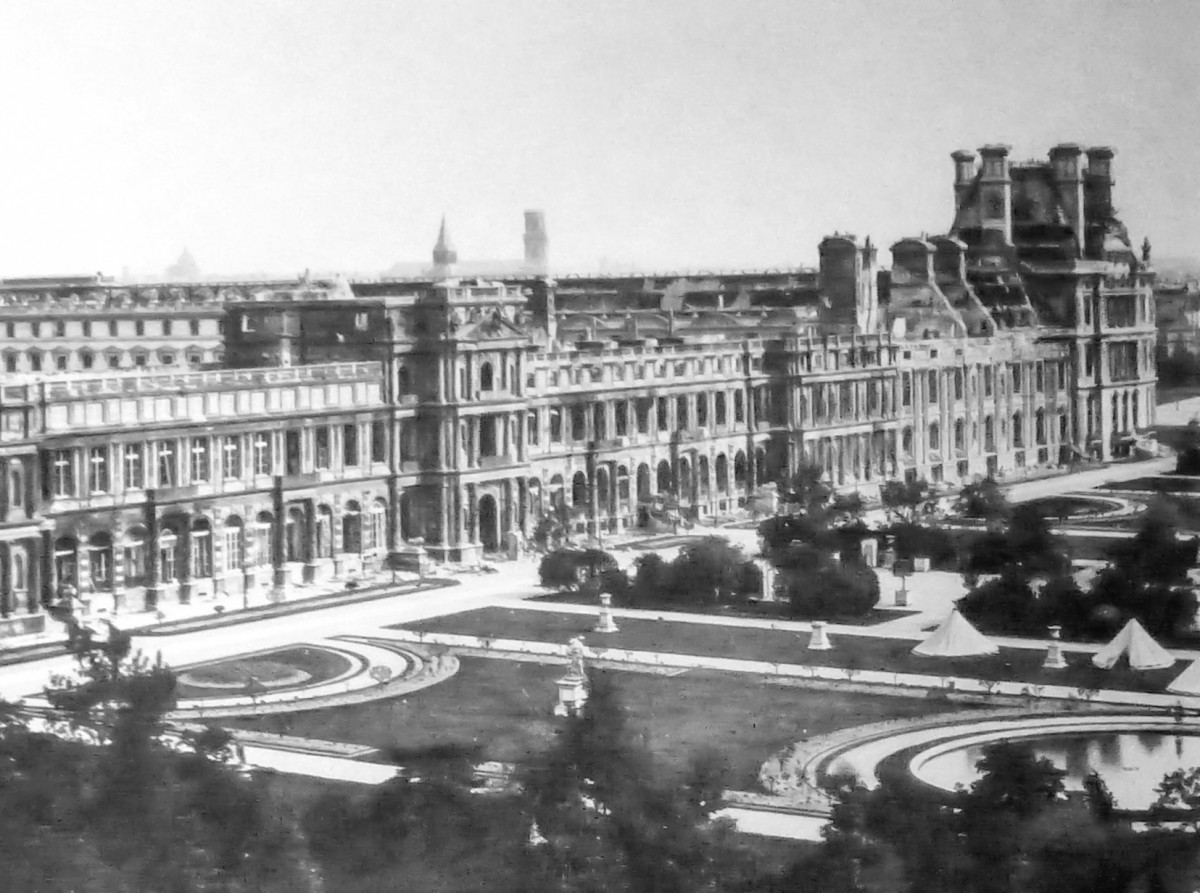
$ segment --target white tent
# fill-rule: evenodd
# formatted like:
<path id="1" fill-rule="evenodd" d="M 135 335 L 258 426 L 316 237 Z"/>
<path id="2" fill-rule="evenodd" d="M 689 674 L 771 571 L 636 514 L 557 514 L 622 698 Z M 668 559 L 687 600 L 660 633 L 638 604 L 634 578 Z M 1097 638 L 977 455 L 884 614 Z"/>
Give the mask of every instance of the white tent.
<path id="1" fill-rule="evenodd" d="M 1200 695 L 1200 658 L 1190 664 L 1185 670 L 1168 685 L 1166 690 L 1171 693 L 1191 695 Z"/>
<path id="2" fill-rule="evenodd" d="M 1093 664 L 1102 669 L 1111 669 L 1122 656 L 1127 656 L 1130 668 L 1137 670 L 1159 669 L 1170 667 L 1176 660 L 1150 636 L 1136 619 L 1131 619 L 1117 635 L 1093 657 Z"/>
<path id="3" fill-rule="evenodd" d="M 945 657 L 954 657 L 977 656 L 997 653 L 999 648 L 971 625 L 955 608 L 941 625 L 923 642 L 913 649 L 913 653 L 924 656 Z"/>

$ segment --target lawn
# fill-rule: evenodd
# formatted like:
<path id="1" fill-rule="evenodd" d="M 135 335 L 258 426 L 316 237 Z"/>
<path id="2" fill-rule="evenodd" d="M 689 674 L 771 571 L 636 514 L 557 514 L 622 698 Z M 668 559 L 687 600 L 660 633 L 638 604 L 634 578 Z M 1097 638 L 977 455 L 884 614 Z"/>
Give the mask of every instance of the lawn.
<path id="1" fill-rule="evenodd" d="M 618 619 L 619 633 L 591 633 L 595 616 L 493 607 L 405 625 L 401 628 L 427 631 L 566 644 L 572 636 L 583 635 L 588 646 L 790 663 L 809 664 L 891 672 L 1003 680 L 1018 680 L 1034 684 L 1160 692 L 1183 668 L 1182 661 L 1165 670 L 1138 672 L 1119 667 L 1106 672 L 1093 667 L 1087 654 L 1067 653 L 1068 667 L 1063 670 L 1042 670 L 1045 653 L 1041 648 L 1002 648 L 997 655 L 971 658 L 927 658 L 910 653 L 916 642 L 839 634 L 833 636 L 833 651 L 815 652 L 806 649 L 810 634 L 781 630 L 747 628 L 623 617 Z"/>
<path id="2" fill-rule="evenodd" d="M 730 787 L 752 790 L 761 764 L 779 750 L 803 738 L 857 725 L 957 709 L 951 704 L 932 705 L 918 699 L 775 686 L 754 677 L 699 671 L 670 676 L 620 671 L 602 671 L 614 673 L 635 734 L 642 736 L 667 772 L 681 773 L 696 750 L 710 746 L 723 754 L 730 768 Z M 475 750 L 474 759 L 521 763 L 548 747 L 561 731 L 563 721 L 552 716 L 559 666 L 485 658 L 464 658 L 458 675 L 442 683 L 401 698 L 293 714 L 229 719 L 226 726 L 362 744 L 408 751 L 437 747 Z"/>
<path id="3" fill-rule="evenodd" d="M 181 672 L 177 693 L 184 698 L 225 697 L 232 690 L 243 691 L 251 676 L 269 685 L 278 675 L 292 669 L 303 671 L 310 678 L 303 681 L 308 684 L 334 678 L 349 670 L 353 666 L 348 658 L 332 650 L 299 646 L 277 649 L 258 654 L 242 656 L 189 666 Z M 186 684 L 188 678 L 205 680 L 210 684 L 202 687 Z"/>

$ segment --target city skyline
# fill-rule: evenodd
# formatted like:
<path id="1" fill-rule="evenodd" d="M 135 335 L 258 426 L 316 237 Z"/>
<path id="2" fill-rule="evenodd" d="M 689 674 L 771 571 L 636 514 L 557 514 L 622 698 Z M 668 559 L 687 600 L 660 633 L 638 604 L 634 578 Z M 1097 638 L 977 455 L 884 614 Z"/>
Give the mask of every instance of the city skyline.
<path id="1" fill-rule="evenodd" d="M 869 235 L 881 248 L 906 235 L 947 231 L 953 215 L 951 150 L 1005 140 L 1018 161 L 1065 141 L 1113 145 L 1123 216 L 1136 243 L 1148 236 L 1159 256 L 1195 256 L 1200 237 L 1200 173 L 1187 164 L 1196 131 L 1189 90 L 1169 86 L 1196 83 L 1200 62 L 1174 36 L 1196 32 L 1200 11 L 1185 3 L 1008 5 L 985 18 L 930 0 L 895 9 L 878 4 L 609 4 L 596 9 L 545 4 L 210 3 L 8 4 L 0 13 L 11 69 L 28 75 L 0 86 L 0 103 L 17 132 L 7 143 L 0 277 L 87 272 L 161 274 L 187 246 L 204 274 L 295 273 L 307 269 L 379 274 L 394 264 L 427 261 L 443 213 L 464 261 L 521 257 L 522 211 L 539 207 L 547 213 L 552 270 L 594 271 L 606 257 L 644 270 L 811 266 L 821 235 L 837 230 Z"/>

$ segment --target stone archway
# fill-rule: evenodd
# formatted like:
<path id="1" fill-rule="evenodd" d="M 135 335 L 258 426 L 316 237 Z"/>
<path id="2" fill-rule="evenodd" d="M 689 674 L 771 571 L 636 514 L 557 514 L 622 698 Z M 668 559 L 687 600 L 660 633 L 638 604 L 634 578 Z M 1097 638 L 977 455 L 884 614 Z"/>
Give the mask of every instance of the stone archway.
<path id="1" fill-rule="evenodd" d="M 477 508 L 478 514 L 478 528 L 480 541 L 485 552 L 494 552 L 500 549 L 499 511 L 495 496 L 489 493 L 480 495 Z"/>

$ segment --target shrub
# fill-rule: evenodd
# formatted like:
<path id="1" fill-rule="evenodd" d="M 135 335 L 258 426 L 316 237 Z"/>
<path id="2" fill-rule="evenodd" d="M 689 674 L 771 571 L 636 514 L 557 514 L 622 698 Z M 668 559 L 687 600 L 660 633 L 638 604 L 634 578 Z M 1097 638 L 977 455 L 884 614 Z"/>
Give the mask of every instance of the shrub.
<path id="1" fill-rule="evenodd" d="M 935 568 L 942 569 L 953 569 L 957 564 L 957 549 L 954 537 L 944 529 L 909 523 L 895 524 L 885 530 L 893 539 L 893 546 L 897 558 L 908 559 L 919 557 L 928 557 Z"/>
<path id="2" fill-rule="evenodd" d="M 673 593 L 671 567 L 658 553 L 648 552 L 635 559 L 635 574 L 629 594 L 630 603 L 652 602 L 659 599 L 670 598 Z"/>
<path id="3" fill-rule="evenodd" d="M 989 581 L 977 587 L 957 602 L 957 606 L 963 616 L 984 631 L 1017 634 L 1037 635 L 1042 631 L 1037 614 L 1036 600 L 1033 591 L 1026 581 L 1016 574 L 1007 574 L 1000 578 Z"/>
<path id="4" fill-rule="evenodd" d="M 672 585 L 677 597 L 692 599 L 711 599 L 718 602 L 742 595 L 743 566 L 746 558 L 742 550 L 720 537 L 713 536 L 685 545 L 672 563 Z"/>
<path id="5" fill-rule="evenodd" d="M 788 601 L 791 613 L 798 617 L 821 619 L 860 616 L 867 613 L 875 607 L 881 597 L 878 579 L 874 571 L 860 564 L 828 564 L 818 569 L 781 571 L 778 582 L 780 593 Z"/>
<path id="6" fill-rule="evenodd" d="M 541 585 L 547 588 L 571 591 L 576 591 L 586 582 L 591 581 L 605 573 L 619 569 L 616 560 L 607 552 L 597 549 L 582 549 L 560 548 L 546 554 L 539 563 L 539 580 Z"/>

